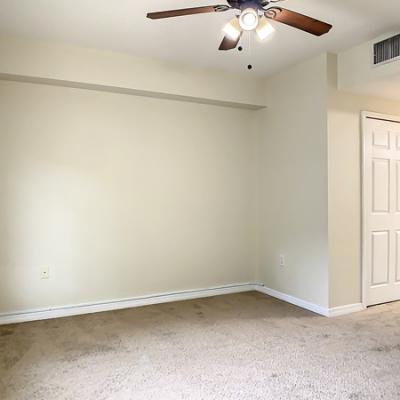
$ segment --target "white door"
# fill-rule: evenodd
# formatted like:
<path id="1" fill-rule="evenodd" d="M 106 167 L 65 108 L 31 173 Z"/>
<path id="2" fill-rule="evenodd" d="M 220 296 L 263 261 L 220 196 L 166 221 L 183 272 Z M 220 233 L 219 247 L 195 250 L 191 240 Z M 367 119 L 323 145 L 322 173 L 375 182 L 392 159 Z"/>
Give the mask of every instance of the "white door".
<path id="1" fill-rule="evenodd" d="M 363 200 L 364 282 L 364 300 L 367 306 L 396 300 L 400 300 L 400 119 L 367 113 L 365 112 L 363 121 L 364 159 L 363 184 Z"/>

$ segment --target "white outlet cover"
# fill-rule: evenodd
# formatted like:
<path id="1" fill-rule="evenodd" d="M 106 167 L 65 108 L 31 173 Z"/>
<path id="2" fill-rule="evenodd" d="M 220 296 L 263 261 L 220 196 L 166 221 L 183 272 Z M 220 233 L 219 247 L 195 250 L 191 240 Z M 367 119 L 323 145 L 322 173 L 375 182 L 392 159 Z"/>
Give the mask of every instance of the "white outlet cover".
<path id="1" fill-rule="evenodd" d="M 49 267 L 41 267 L 40 273 L 41 279 L 49 279 L 50 277 L 50 271 Z"/>

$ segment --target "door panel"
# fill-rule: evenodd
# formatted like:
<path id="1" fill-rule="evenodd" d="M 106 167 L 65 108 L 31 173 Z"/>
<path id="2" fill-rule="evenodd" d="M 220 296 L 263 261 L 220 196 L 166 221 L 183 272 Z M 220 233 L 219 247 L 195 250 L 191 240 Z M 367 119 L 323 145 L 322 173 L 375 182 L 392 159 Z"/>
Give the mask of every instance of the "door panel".
<path id="1" fill-rule="evenodd" d="M 367 305 L 383 303 L 400 299 L 400 123 L 387 120 L 368 118 L 364 126 L 364 162 L 363 187 L 364 219 L 363 223 L 364 235 L 364 265 L 366 269 L 366 289 Z"/>
<path id="2" fill-rule="evenodd" d="M 396 195 L 396 212 L 399 213 L 400 213 L 400 161 L 396 160 L 396 180 L 395 184 L 396 192 L 395 197 Z"/>
<path id="3" fill-rule="evenodd" d="M 390 194 L 389 190 L 390 178 L 390 160 L 386 159 L 372 159 L 372 185 L 373 207 L 373 212 L 389 212 L 389 198 Z"/>
<path id="4" fill-rule="evenodd" d="M 373 132 L 373 146 L 376 148 L 382 148 L 389 149 L 390 145 L 390 136 L 388 132 L 380 130 L 377 130 Z"/>
<path id="5" fill-rule="evenodd" d="M 396 267 L 396 282 L 400 282 L 400 231 L 396 231 L 396 251 L 395 249 L 396 255 L 396 261 L 395 259 Z"/>
<path id="6" fill-rule="evenodd" d="M 377 232 L 372 232 L 372 264 L 371 262 L 372 270 L 372 274 L 371 285 L 373 286 L 387 284 L 389 283 L 389 231 L 379 231 Z"/>

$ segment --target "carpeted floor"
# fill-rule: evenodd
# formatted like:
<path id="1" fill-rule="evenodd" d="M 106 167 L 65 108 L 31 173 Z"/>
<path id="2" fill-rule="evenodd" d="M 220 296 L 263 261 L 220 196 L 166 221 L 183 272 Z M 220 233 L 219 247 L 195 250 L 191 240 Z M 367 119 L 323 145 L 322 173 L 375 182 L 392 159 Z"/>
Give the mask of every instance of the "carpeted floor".
<path id="1" fill-rule="evenodd" d="M 328 319 L 260 294 L 251 292 L 240 294 L 69 318 L 0 327 L 0 400 L 126 400 L 233 399 L 238 400 L 257 399 L 270 400 L 313 399 L 361 400 L 366 399 L 400 399 L 400 303 L 393 303 L 348 316 Z"/>

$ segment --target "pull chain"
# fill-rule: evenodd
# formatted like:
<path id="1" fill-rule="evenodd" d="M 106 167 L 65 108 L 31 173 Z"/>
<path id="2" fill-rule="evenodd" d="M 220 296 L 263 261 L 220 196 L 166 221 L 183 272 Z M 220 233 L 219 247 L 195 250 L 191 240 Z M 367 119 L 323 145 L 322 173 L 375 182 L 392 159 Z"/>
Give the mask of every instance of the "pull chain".
<path id="1" fill-rule="evenodd" d="M 251 60 L 253 55 L 253 32 L 243 32 L 242 38 L 242 42 L 247 44 L 247 48 L 245 44 L 244 46 L 240 45 L 238 48 L 238 51 L 241 52 L 244 50 L 245 54 L 246 57 Z M 248 71 L 253 69 L 253 65 L 248 63 L 247 67 Z"/>
<path id="2" fill-rule="evenodd" d="M 250 60 L 252 59 L 253 53 L 253 42 L 252 44 L 253 38 L 253 32 L 251 31 L 249 32 L 248 33 L 248 46 L 249 52 L 248 52 Z M 252 70 L 253 67 L 252 64 L 248 64 L 247 68 L 249 69 L 247 70 Z"/>

